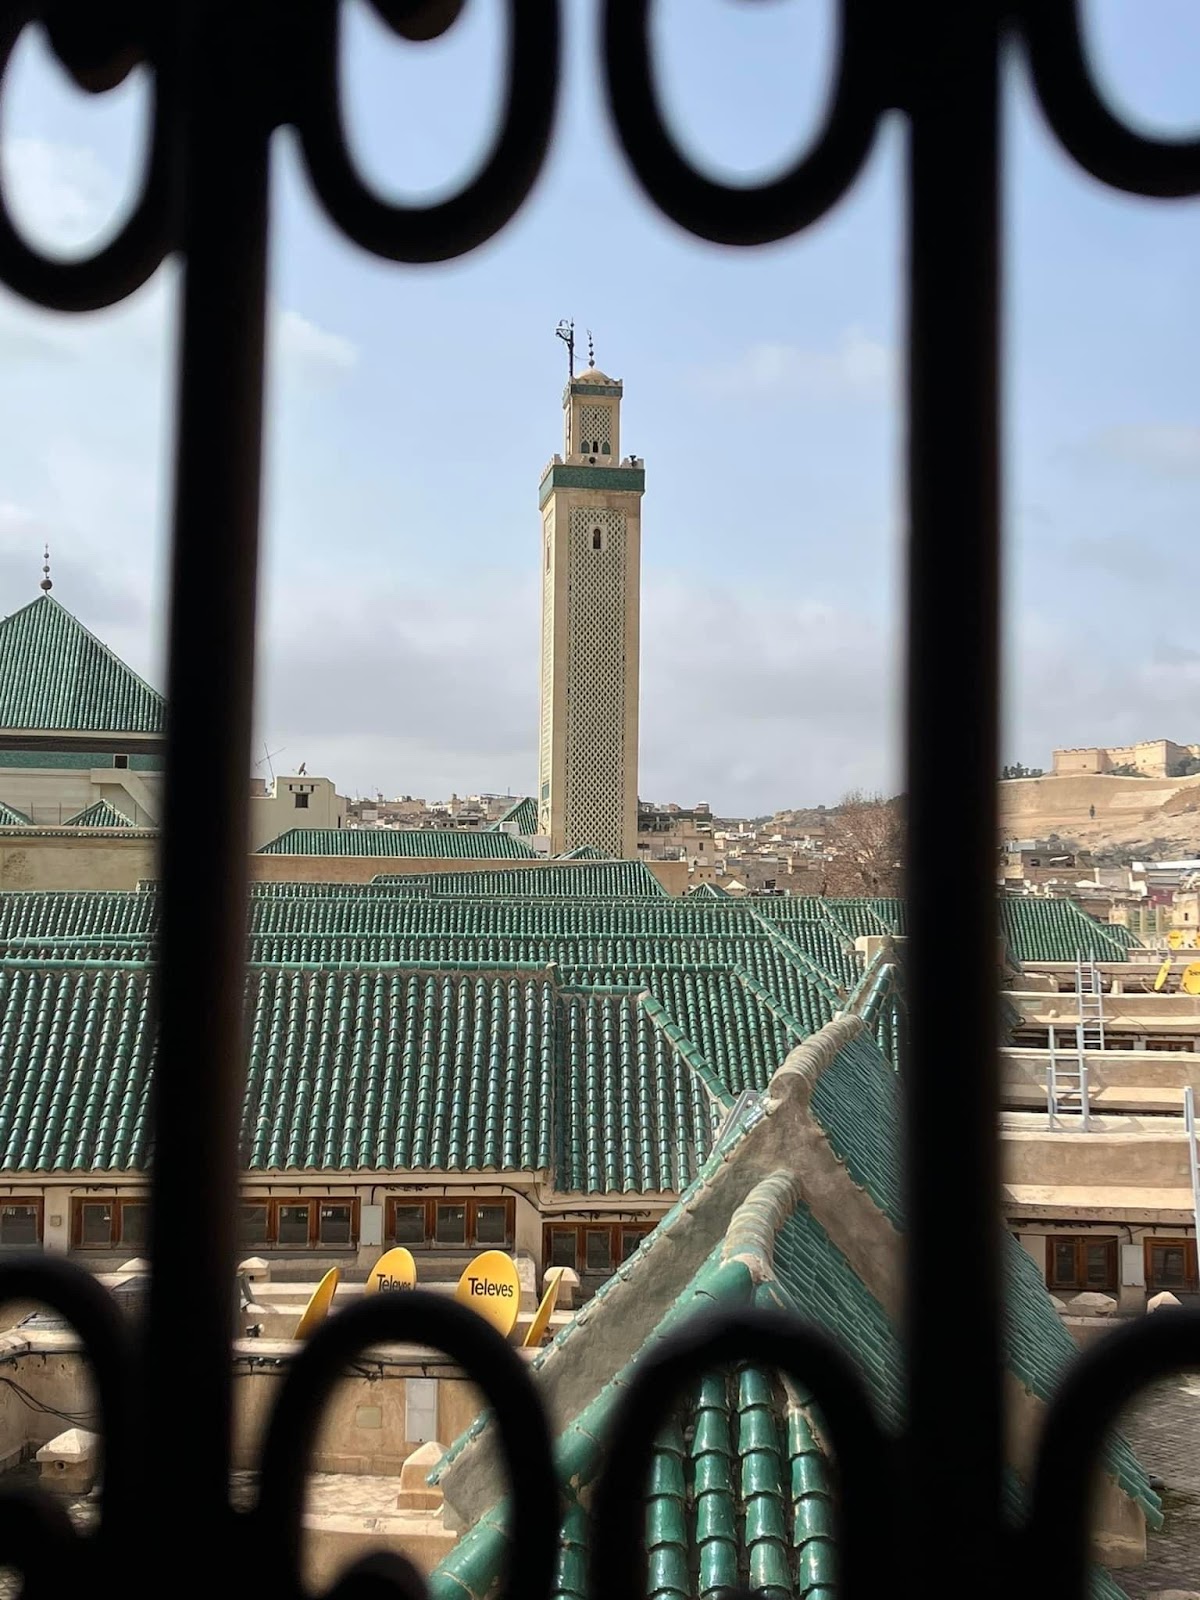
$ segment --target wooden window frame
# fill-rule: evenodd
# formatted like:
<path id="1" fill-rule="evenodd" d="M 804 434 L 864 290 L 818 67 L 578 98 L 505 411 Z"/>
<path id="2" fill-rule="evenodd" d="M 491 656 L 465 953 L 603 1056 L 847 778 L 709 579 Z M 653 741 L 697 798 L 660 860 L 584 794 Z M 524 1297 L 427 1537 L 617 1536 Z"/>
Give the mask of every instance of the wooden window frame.
<path id="1" fill-rule="evenodd" d="M 1052 1234 L 1046 1236 L 1046 1261 L 1045 1274 L 1047 1287 L 1052 1293 L 1061 1289 L 1076 1292 L 1093 1292 L 1116 1294 L 1119 1288 L 1119 1268 L 1118 1241 L 1117 1236 L 1077 1234 Z M 1108 1273 L 1103 1287 L 1087 1282 L 1086 1248 L 1101 1246 L 1106 1250 Z M 1074 1247 L 1076 1264 L 1074 1282 L 1066 1282 L 1057 1278 L 1054 1271 L 1054 1254 L 1056 1248 L 1068 1244 Z"/>
<path id="2" fill-rule="evenodd" d="M 0 1207 L 9 1206 L 31 1207 L 35 1209 L 37 1218 L 37 1247 L 41 1248 L 44 1244 L 45 1203 L 44 1196 L 33 1194 L 8 1194 L 0 1197 Z M 0 1244 L 0 1252 L 31 1248 L 27 1245 L 15 1245 Z"/>
<path id="3" fill-rule="evenodd" d="M 1200 1291 L 1200 1275 L 1198 1271 L 1197 1242 L 1195 1238 L 1186 1236 L 1159 1236 L 1149 1235 L 1144 1237 L 1144 1273 L 1147 1293 L 1171 1292 L 1194 1293 Z M 1182 1248 L 1184 1252 L 1185 1285 L 1172 1285 L 1156 1283 L 1153 1268 L 1153 1252 L 1163 1248 Z"/>
<path id="4" fill-rule="evenodd" d="M 455 1251 L 477 1251 L 487 1249 L 511 1250 L 515 1243 L 515 1197 L 506 1195 L 468 1195 L 460 1197 L 452 1195 L 407 1195 L 402 1192 L 388 1195 L 385 1203 L 384 1238 L 388 1244 L 399 1244 L 418 1252 Z M 464 1205 L 466 1209 L 464 1243 L 439 1245 L 435 1237 L 436 1209 L 440 1205 Z M 477 1207 L 499 1205 L 505 1208 L 505 1236 L 503 1242 L 479 1241 L 477 1237 Z M 400 1207 L 409 1208 L 424 1207 L 424 1238 L 421 1243 L 396 1239 L 395 1213 Z"/>
<path id="5" fill-rule="evenodd" d="M 95 1251 L 119 1251 L 125 1248 L 140 1250 L 148 1249 L 148 1237 L 132 1244 L 124 1238 L 123 1215 L 126 1207 L 138 1206 L 147 1207 L 150 1202 L 150 1194 L 119 1195 L 115 1194 L 85 1194 L 71 1197 L 71 1214 L 70 1237 L 72 1250 Z M 83 1238 L 83 1221 L 84 1207 L 94 1205 L 104 1205 L 110 1208 L 109 1239 L 104 1243 L 85 1242 Z"/>
<path id="6" fill-rule="evenodd" d="M 598 1277 L 613 1274 L 622 1263 L 622 1234 L 637 1233 L 643 1238 L 654 1229 L 654 1223 L 622 1221 L 605 1222 L 579 1219 L 557 1219 L 543 1223 L 543 1266 L 551 1263 L 552 1236 L 573 1230 L 575 1234 L 574 1270 L 581 1276 Z M 610 1236 L 610 1256 L 612 1264 L 606 1273 L 603 1269 L 589 1269 L 586 1264 L 587 1236 L 607 1229 Z"/>
<path id="7" fill-rule="evenodd" d="M 359 1196 L 342 1196 L 334 1194 L 266 1195 L 242 1194 L 239 1198 L 239 1207 L 265 1207 L 267 1211 L 266 1241 L 239 1241 L 239 1248 L 265 1249 L 283 1251 L 347 1251 L 357 1249 L 361 1234 L 361 1202 Z M 350 1206 L 350 1242 L 346 1244 L 325 1244 L 320 1239 L 320 1207 L 329 1205 Z M 308 1206 L 307 1240 L 305 1244 L 279 1242 L 279 1213 L 282 1208 Z"/>

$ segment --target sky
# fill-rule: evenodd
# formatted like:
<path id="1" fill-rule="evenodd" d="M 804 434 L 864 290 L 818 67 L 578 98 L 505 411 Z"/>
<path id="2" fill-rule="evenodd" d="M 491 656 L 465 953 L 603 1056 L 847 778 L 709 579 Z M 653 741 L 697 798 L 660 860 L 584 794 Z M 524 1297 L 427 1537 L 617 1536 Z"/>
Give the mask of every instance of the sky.
<path id="1" fill-rule="evenodd" d="M 527 205 L 497 239 L 449 266 L 410 268 L 371 259 L 334 231 L 311 194 L 290 135 L 277 136 L 273 165 L 270 357 L 255 771 L 308 769 L 350 794 L 534 793 L 538 688 L 539 476 L 561 441 L 562 317 L 594 331 L 598 365 L 625 382 L 622 449 L 644 457 L 641 794 L 737 815 L 835 801 L 850 788 L 898 788 L 900 591 L 904 529 L 900 447 L 904 128 L 889 121 L 850 195 L 801 238 L 752 252 L 706 246 L 664 221 L 633 186 L 606 120 L 591 0 L 567 0 L 567 67 L 552 154 Z M 1080 173 L 1051 138 L 1017 59 L 1006 76 L 1005 277 L 1006 760 L 1047 767 L 1052 747 L 1200 736 L 1200 319 L 1200 208 L 1119 197 Z M 43 540 L 51 544 L 55 595 L 138 670 L 162 684 L 177 274 L 170 263 L 130 302 L 91 316 L 47 316 L 0 289 L 0 614 L 36 596 Z M 709 169 L 747 182 L 786 163 L 818 124 L 830 61 L 829 0 L 659 0 L 657 29 L 666 102 L 682 141 Z M 348 4 L 343 76 L 350 143 L 364 176 L 385 192 L 412 198 L 454 188 L 484 148 L 500 97 L 500 0 L 474 0 L 443 41 L 402 44 L 357 0 Z M 117 227 L 137 186 L 148 99 L 141 75 L 102 98 L 77 95 L 32 32 L 20 46 L 0 106 L 0 177 L 30 238 L 69 254 Z M 1120 114 L 1159 133 L 1190 133 L 1200 121 L 1200 11 L 1191 0 L 1096 0 L 1084 8 L 1095 69 Z M 937 730 L 953 766 L 954 729 Z"/>

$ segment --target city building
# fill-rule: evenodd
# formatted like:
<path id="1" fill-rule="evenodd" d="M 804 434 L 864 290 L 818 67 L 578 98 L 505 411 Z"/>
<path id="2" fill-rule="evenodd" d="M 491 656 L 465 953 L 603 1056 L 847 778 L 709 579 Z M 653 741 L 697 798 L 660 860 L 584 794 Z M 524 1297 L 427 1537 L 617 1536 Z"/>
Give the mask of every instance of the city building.
<path id="1" fill-rule="evenodd" d="M 553 855 L 587 845 L 615 858 L 633 859 L 637 843 L 641 504 L 646 474 L 641 458 L 619 456 L 623 385 L 592 365 L 580 375 L 571 374 L 563 394 L 564 448 L 547 466 L 540 484 L 542 599 L 541 690 L 538 799 L 541 834 L 548 837 Z"/>

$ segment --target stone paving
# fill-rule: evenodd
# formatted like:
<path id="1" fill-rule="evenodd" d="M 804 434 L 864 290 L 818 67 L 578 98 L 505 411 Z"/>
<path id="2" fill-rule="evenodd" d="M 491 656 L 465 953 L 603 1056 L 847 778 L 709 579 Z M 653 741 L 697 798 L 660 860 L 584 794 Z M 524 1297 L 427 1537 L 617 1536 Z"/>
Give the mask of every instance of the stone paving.
<path id="1" fill-rule="evenodd" d="M 1144 1565 L 1115 1574 L 1131 1600 L 1156 1600 L 1162 1595 L 1200 1597 L 1200 1375 L 1172 1378 L 1150 1390 L 1121 1420 L 1121 1425 L 1147 1471 L 1164 1481 L 1164 1527 L 1148 1535 L 1148 1559 Z"/>

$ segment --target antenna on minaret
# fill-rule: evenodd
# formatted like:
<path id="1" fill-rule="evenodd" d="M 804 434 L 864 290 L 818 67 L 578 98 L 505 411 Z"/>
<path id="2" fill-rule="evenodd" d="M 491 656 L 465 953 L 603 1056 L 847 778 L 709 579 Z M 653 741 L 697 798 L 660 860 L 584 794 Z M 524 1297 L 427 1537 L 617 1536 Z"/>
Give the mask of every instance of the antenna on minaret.
<path id="1" fill-rule="evenodd" d="M 589 328 L 587 331 L 588 349 L 588 362 L 589 368 L 595 368 L 594 345 L 592 332 Z"/>
<path id="2" fill-rule="evenodd" d="M 48 543 L 44 548 L 43 576 L 40 583 L 40 587 L 44 593 L 49 593 L 53 587 L 50 575 L 50 555 Z"/>
<path id="3" fill-rule="evenodd" d="M 566 344 L 568 355 L 568 370 L 569 380 L 574 378 L 574 354 L 575 348 L 574 325 L 573 320 L 563 319 L 558 322 L 555 332 L 557 337 Z"/>

